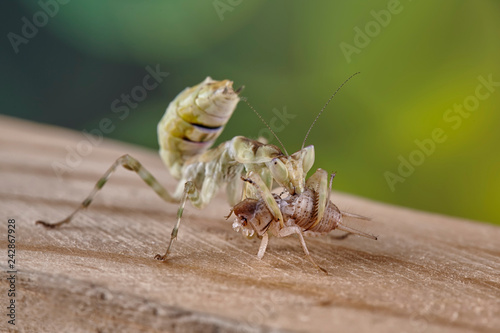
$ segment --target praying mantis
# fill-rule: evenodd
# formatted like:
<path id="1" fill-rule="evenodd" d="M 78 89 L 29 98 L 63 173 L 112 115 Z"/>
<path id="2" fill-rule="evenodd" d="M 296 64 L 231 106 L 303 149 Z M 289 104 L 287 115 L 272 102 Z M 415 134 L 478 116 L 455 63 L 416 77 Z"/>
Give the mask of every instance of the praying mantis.
<path id="1" fill-rule="evenodd" d="M 234 111 L 240 99 L 241 88 L 234 90 L 232 80 L 216 81 L 208 77 L 198 85 L 183 90 L 169 105 L 157 128 L 161 158 L 173 177 L 179 180 L 176 189 L 170 194 L 138 160 L 127 154 L 118 158 L 96 183 L 93 189 L 77 208 L 65 218 L 55 223 L 51 223 L 39 220 L 35 222 L 48 228 L 55 228 L 70 222 L 76 214 L 90 205 L 96 195 L 104 186 L 113 172 L 120 166 L 135 172 L 164 202 L 179 203 L 176 222 L 171 232 L 166 251 L 162 255 L 156 254 L 154 258 L 162 261 L 167 259 L 177 237 L 187 199 L 197 208 L 203 208 L 210 202 L 222 184 L 226 184 L 227 199 L 232 207 L 248 198 L 262 200 L 281 230 L 285 227 L 283 214 L 271 191 L 274 181 L 290 195 L 301 195 L 306 189 L 306 176 L 314 162 L 314 146 L 303 147 L 313 125 L 335 95 L 357 72 L 345 81 L 333 94 L 318 115 L 309 129 L 300 150 L 289 155 L 280 140 L 276 137 L 284 151 L 272 144 L 267 144 L 238 135 L 214 148 L 208 149 L 220 134 Z M 318 195 L 318 211 L 314 223 L 321 221 L 329 196 L 329 191 L 324 180 L 320 179 L 316 191 Z M 258 257 L 262 259 L 268 243 L 268 232 L 259 235 L 262 239 Z M 253 183 L 243 182 L 239 177 L 251 177 Z M 258 113 L 249 105 L 254 112 Z"/>

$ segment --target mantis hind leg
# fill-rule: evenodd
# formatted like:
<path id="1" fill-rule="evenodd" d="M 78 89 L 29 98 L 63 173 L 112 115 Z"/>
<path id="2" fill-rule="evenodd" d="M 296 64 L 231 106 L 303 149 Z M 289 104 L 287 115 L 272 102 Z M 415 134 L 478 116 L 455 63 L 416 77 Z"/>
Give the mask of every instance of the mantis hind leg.
<path id="1" fill-rule="evenodd" d="M 88 207 L 92 202 L 97 193 L 101 190 L 108 180 L 111 175 L 116 169 L 120 165 L 129 170 L 136 172 L 142 180 L 156 192 L 158 196 L 167 202 L 175 203 L 180 201 L 169 194 L 166 190 L 149 171 L 145 169 L 139 161 L 131 156 L 127 154 L 118 158 L 96 183 L 93 189 L 87 197 L 82 202 L 79 207 L 75 209 L 72 213 L 62 220 L 54 223 L 45 222 L 40 220 L 36 221 L 36 224 L 40 224 L 49 228 L 55 228 L 67 223 L 71 222 L 72 218 L 80 211 Z"/>

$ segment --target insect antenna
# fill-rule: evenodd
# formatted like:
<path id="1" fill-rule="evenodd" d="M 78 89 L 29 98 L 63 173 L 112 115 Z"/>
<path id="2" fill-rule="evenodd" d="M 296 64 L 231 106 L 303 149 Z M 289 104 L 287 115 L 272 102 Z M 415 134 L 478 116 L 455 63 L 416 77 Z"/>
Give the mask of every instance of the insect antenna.
<path id="1" fill-rule="evenodd" d="M 303 149 L 307 138 L 311 130 L 323 112 L 330 102 L 341 88 L 351 79 L 358 74 L 360 74 L 360 72 L 357 72 L 353 74 L 342 83 L 332 95 L 323 107 L 314 120 L 307 132 L 302 145 L 301 149 Z"/>
<path id="2" fill-rule="evenodd" d="M 286 155 L 288 156 L 288 154 L 285 147 L 281 141 L 275 133 L 263 118 L 253 107 L 248 101 L 245 97 L 241 97 L 241 100 L 245 102 L 249 107 L 258 117 L 266 126 L 281 145 Z"/>
<path id="3" fill-rule="evenodd" d="M 244 89 L 246 87 L 243 85 L 238 88 L 239 89 L 234 90 L 235 93 L 239 95 Z"/>

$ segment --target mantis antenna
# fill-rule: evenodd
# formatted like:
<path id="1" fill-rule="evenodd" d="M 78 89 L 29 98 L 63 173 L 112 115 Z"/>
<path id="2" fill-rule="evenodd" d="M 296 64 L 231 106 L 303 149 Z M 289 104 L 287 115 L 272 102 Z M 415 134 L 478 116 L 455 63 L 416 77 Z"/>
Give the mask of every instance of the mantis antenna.
<path id="1" fill-rule="evenodd" d="M 247 100 L 244 96 L 240 99 L 245 102 L 249 107 L 258 117 L 266 126 L 271 132 L 273 135 L 275 137 L 282 147 L 286 155 L 288 156 L 288 154 L 285 147 L 281 141 L 275 133 L 262 117 L 253 107 Z"/>
<path id="2" fill-rule="evenodd" d="M 323 112 L 330 102 L 341 88 L 351 79 L 358 74 L 360 74 L 360 72 L 357 72 L 353 74 L 342 83 L 332 95 L 323 107 L 314 120 L 307 132 L 304 139 L 301 149 L 303 149 L 307 138 L 311 130 Z"/>

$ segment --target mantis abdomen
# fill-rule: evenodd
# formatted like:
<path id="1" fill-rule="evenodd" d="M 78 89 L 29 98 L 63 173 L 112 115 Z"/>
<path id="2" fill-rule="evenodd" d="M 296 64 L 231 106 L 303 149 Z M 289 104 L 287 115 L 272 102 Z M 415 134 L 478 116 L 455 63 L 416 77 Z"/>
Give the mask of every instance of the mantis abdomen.
<path id="1" fill-rule="evenodd" d="M 239 101 L 238 92 L 232 89 L 233 82 L 229 80 L 216 81 L 208 77 L 196 86 L 185 88 L 169 105 L 157 128 L 160 148 L 160 156 L 172 175 L 178 179 L 182 178 L 182 170 L 187 159 L 199 155 L 211 147 L 214 142 L 221 133 Z"/>

